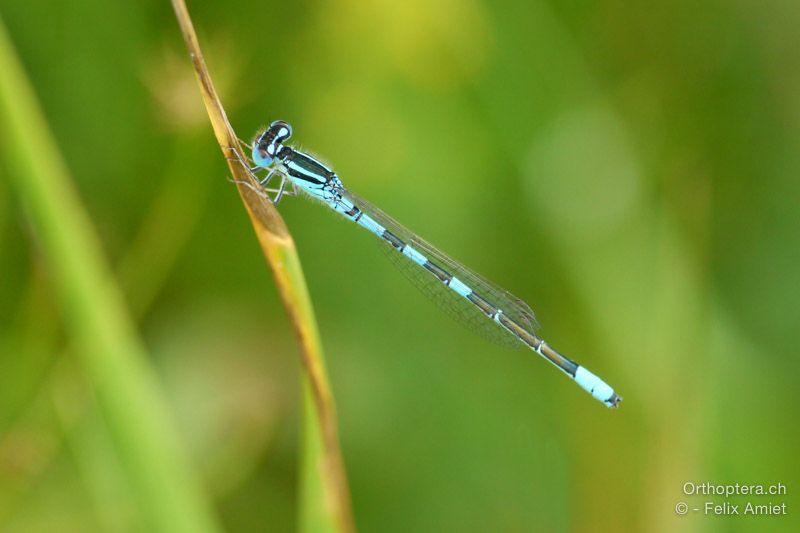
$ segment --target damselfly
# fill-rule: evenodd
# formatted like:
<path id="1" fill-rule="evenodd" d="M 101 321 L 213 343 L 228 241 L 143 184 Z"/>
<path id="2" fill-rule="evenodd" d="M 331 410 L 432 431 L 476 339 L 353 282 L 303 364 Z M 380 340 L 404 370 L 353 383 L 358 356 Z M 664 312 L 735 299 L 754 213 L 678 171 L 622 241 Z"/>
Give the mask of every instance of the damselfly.
<path id="1" fill-rule="evenodd" d="M 456 262 L 384 213 L 345 188 L 337 175 L 314 157 L 284 144 L 292 135 L 290 124 L 276 120 L 254 142 L 252 147 L 253 173 L 264 169 L 269 173 L 259 181 L 265 193 L 273 193 L 272 201 L 277 204 L 285 195 L 296 195 L 301 192 L 321 201 L 335 211 L 382 239 L 390 248 L 390 255 L 405 274 L 452 316 L 468 325 L 471 329 L 494 339 L 528 347 L 560 369 L 594 397 L 609 407 L 616 407 L 621 399 L 608 384 L 585 368 L 553 349 L 536 334 L 537 325 L 532 311 L 525 303 Z M 269 184 L 277 176 L 280 180 L 277 188 L 269 189 Z"/>

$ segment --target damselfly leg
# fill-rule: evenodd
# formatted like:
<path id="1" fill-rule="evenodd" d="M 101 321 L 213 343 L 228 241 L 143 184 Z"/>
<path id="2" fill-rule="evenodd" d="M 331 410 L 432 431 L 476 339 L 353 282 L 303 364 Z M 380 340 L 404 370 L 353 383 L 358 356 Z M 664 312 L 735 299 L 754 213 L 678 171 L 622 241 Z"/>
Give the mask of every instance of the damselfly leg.
<path id="1" fill-rule="evenodd" d="M 258 166 L 250 167 L 250 161 L 243 158 L 241 154 L 233 147 L 228 147 L 227 149 L 231 155 L 226 157 L 228 160 L 237 162 L 247 169 L 256 182 L 260 185 L 261 192 L 276 206 L 284 196 L 297 196 L 298 192 L 295 184 L 287 179 L 286 175 L 277 168 L 273 167 L 268 169 Z M 269 188 L 268 184 L 276 175 L 280 177 L 281 181 L 277 188 Z M 263 170 L 269 171 L 264 178 L 260 178 L 257 173 Z M 250 148 L 242 139 L 236 138 L 243 148 Z M 235 183 L 242 180 L 230 180 Z M 274 196 L 269 196 L 270 192 Z"/>

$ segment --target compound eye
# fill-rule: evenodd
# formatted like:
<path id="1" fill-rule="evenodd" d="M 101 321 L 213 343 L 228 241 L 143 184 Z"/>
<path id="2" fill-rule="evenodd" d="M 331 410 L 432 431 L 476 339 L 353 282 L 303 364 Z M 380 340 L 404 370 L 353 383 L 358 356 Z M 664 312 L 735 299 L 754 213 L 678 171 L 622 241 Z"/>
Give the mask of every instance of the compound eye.
<path id="1" fill-rule="evenodd" d="M 267 167 L 273 163 L 273 159 L 268 153 L 265 145 L 257 143 L 254 143 L 252 154 L 252 158 L 255 163 L 258 167 Z"/>
<path id="2" fill-rule="evenodd" d="M 290 138 L 292 134 L 292 130 L 291 126 L 287 122 L 280 120 L 276 120 L 271 123 L 269 130 L 274 132 L 275 136 L 275 141 L 280 144 Z"/>

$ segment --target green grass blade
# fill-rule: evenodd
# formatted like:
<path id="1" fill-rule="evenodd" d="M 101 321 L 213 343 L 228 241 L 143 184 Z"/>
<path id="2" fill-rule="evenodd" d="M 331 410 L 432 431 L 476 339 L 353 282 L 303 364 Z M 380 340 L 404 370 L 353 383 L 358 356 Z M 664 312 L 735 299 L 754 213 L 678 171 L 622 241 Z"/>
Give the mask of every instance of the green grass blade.
<path id="1" fill-rule="evenodd" d="M 91 224 L 71 183 L 66 167 L 4 28 L 0 23 L 0 124 L 0 145 L 9 169 L 9 179 L 26 208 L 58 290 L 67 327 L 110 430 L 117 453 L 148 529 L 167 532 L 200 532 L 217 530 L 217 525 L 172 423 L 152 369 L 147 363 L 146 354 L 125 308 L 122 296 L 111 274 Z"/>

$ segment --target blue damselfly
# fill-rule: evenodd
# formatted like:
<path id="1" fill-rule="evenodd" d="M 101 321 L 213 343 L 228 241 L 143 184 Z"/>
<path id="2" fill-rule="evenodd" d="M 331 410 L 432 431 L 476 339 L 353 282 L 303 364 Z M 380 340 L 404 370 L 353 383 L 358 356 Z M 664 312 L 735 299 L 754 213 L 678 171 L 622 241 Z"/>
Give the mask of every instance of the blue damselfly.
<path id="1" fill-rule="evenodd" d="M 310 155 L 285 144 L 292 134 L 290 124 L 275 120 L 252 144 L 253 173 L 264 170 L 269 173 L 262 179 L 258 179 L 264 194 L 273 193 L 271 200 L 277 204 L 285 195 L 296 195 L 300 192 L 320 201 L 338 213 L 374 234 L 389 246 L 394 261 L 413 282 L 452 316 L 468 325 L 472 330 L 494 339 L 528 347 L 560 369 L 594 397 L 609 407 L 615 407 L 622 399 L 603 380 L 549 346 L 536 333 L 537 324 L 533 313 L 527 304 L 461 265 L 378 209 L 345 188 L 339 178 L 332 170 Z M 270 189 L 268 184 L 277 176 L 280 181 L 276 188 Z"/>

